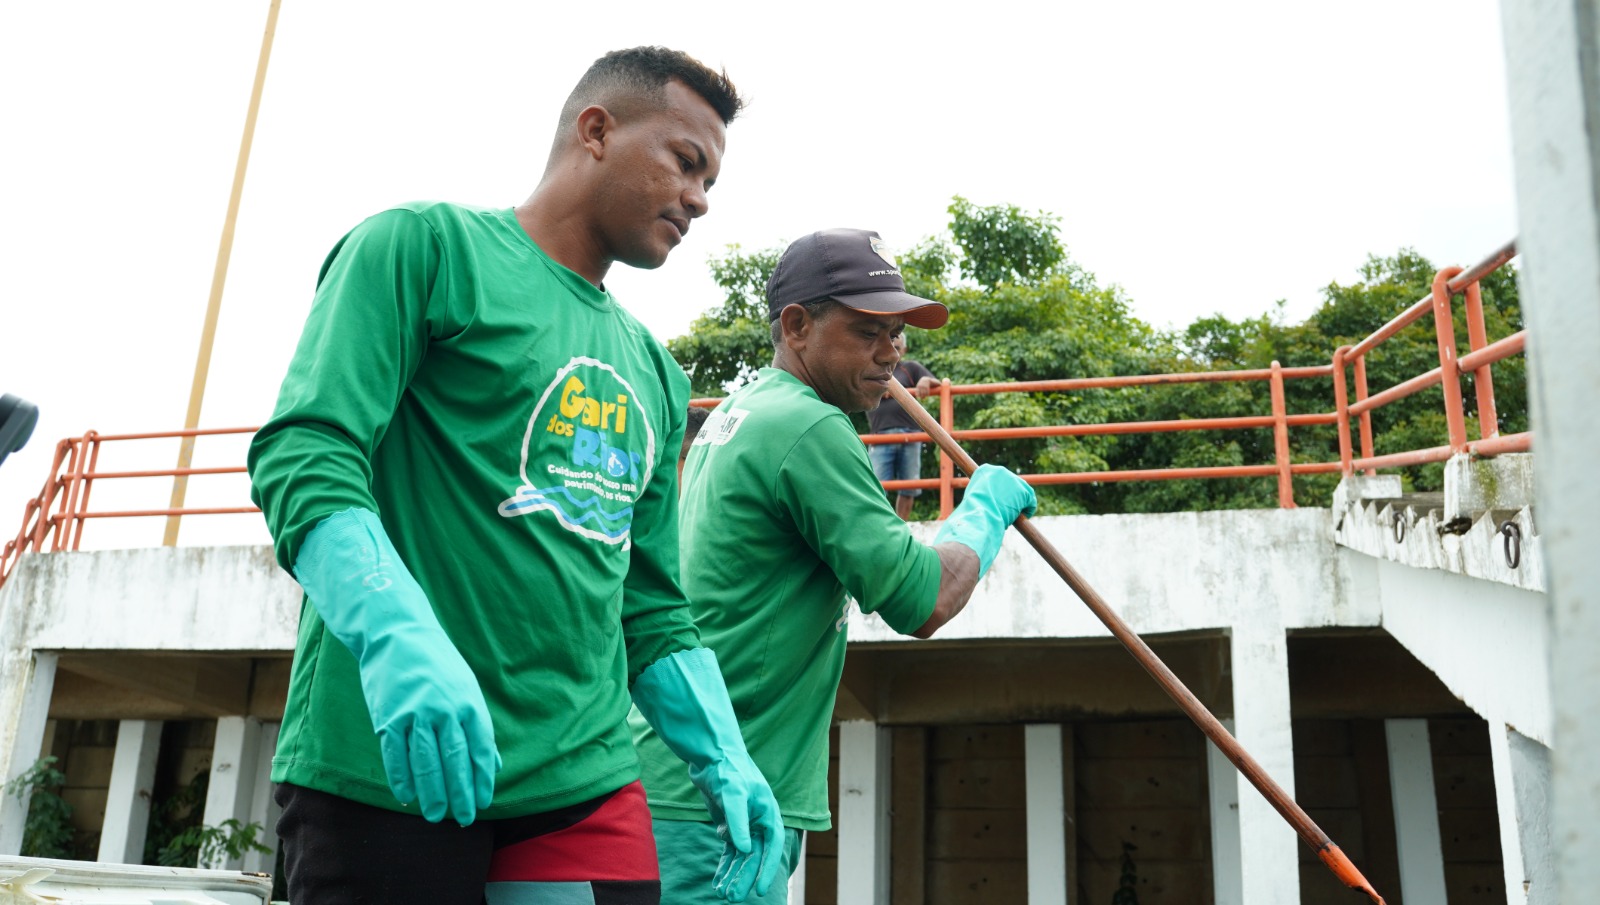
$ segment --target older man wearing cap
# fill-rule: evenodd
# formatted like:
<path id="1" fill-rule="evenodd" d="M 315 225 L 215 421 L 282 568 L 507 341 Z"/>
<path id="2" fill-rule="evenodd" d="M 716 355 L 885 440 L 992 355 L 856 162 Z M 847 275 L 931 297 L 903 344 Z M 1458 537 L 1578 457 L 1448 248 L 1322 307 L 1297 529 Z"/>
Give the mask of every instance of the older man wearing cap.
<path id="1" fill-rule="evenodd" d="M 722 402 L 697 436 L 684 471 L 681 511 L 682 580 L 705 645 L 716 651 L 747 747 L 778 799 L 786 832 L 782 869 L 786 875 L 796 868 L 802 833 L 831 827 L 827 802 L 828 728 L 846 649 L 846 611 L 852 599 L 900 632 L 926 639 L 961 611 L 997 553 L 1007 526 L 1035 505 L 1033 490 L 1003 467 L 983 466 L 930 547 L 916 540 L 888 503 L 847 414 L 873 409 L 883 398 L 899 354 L 895 341 L 907 323 L 937 329 L 948 319 L 944 305 L 907 294 L 900 273 L 876 232 L 833 228 L 794 241 L 781 258 L 767 286 L 774 355 L 772 365 Z M 661 864 L 663 903 L 711 902 L 716 889 L 739 879 L 707 872 L 722 846 L 686 768 L 641 718 L 633 721 Z M 785 902 L 786 886 L 778 882 L 760 902 Z"/>

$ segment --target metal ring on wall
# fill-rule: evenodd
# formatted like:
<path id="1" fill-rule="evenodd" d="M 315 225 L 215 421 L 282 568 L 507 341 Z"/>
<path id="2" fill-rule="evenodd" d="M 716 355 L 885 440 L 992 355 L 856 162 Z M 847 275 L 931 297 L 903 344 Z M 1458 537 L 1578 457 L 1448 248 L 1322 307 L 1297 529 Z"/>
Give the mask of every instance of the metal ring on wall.
<path id="1" fill-rule="evenodd" d="M 1508 567 L 1515 570 L 1520 566 L 1521 550 L 1521 534 L 1520 527 L 1515 521 L 1507 520 L 1500 525 L 1499 532 L 1503 537 L 1503 551 Z"/>

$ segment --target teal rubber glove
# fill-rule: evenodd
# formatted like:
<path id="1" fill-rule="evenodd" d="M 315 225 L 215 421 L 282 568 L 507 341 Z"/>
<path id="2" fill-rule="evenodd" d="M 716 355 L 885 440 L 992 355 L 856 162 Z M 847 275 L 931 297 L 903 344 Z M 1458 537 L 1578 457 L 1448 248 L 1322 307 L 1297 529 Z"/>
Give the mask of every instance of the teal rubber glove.
<path id="1" fill-rule="evenodd" d="M 973 550 L 980 559 L 980 579 L 987 573 L 1000 549 L 1006 529 L 1021 515 L 1032 515 L 1036 506 L 1036 494 L 1028 484 L 1003 466 L 985 464 L 978 467 L 966 487 L 962 503 L 954 510 L 934 538 L 934 545 L 947 542 L 959 543 Z"/>
<path id="2" fill-rule="evenodd" d="M 635 704 L 669 749 L 688 764 L 690 779 L 703 795 L 725 849 L 712 883 L 715 891 L 731 902 L 742 902 L 751 893 L 766 895 L 780 870 L 784 849 L 784 833 L 779 806 L 768 785 L 747 753 L 715 655 L 707 648 L 679 651 L 648 666 L 635 682 L 631 693 Z"/>
<path id="3" fill-rule="evenodd" d="M 495 776 L 501 765 L 488 708 L 475 675 L 441 627 L 426 595 L 401 561 L 376 514 L 364 509 L 348 509 L 325 518 L 305 537 L 295 563 L 295 575 L 331 632 L 356 656 L 364 695 L 378 739 L 389 786 L 400 803 L 418 802 L 423 817 L 439 823 L 448 814 L 464 827 L 492 802 Z"/>

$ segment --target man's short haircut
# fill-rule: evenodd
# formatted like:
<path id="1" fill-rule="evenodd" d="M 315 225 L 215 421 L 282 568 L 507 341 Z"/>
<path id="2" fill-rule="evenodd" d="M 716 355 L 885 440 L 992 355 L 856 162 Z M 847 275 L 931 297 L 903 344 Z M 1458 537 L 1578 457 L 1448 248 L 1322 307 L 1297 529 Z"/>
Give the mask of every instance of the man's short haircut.
<path id="1" fill-rule="evenodd" d="M 692 444 L 699 431 L 706 421 L 710 413 L 709 409 L 698 407 L 691 407 L 688 409 L 683 446 L 685 450 Z"/>
<path id="2" fill-rule="evenodd" d="M 580 79 L 561 110 L 561 127 L 566 128 L 587 106 L 600 105 L 620 117 L 666 108 L 665 86 L 669 80 L 677 80 L 703 98 L 719 115 L 724 125 L 730 124 L 745 105 L 725 71 L 717 72 L 682 52 L 658 46 L 642 46 L 608 53 L 595 61 Z"/>
<path id="3" fill-rule="evenodd" d="M 820 320 L 845 307 L 835 299 L 826 298 L 806 303 L 801 306 L 810 318 Z M 771 342 L 774 349 L 780 349 L 782 345 L 783 330 L 780 316 L 771 322 Z"/>

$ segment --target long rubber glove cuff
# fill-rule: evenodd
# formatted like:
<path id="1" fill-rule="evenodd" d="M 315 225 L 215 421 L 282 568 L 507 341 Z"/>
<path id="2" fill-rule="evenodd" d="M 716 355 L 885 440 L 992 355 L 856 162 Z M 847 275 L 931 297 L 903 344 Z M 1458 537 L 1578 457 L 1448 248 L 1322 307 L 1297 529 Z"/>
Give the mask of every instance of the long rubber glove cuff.
<path id="1" fill-rule="evenodd" d="M 669 749 L 688 764 L 690 779 L 702 793 L 725 848 L 713 880 L 715 891 L 731 902 L 742 902 L 752 892 L 765 896 L 780 870 L 785 835 L 779 807 L 768 785 L 746 750 L 716 657 L 708 648 L 678 651 L 651 664 L 636 680 L 631 691 L 635 704 Z"/>
<path id="2" fill-rule="evenodd" d="M 979 466 L 967 485 L 962 503 L 954 510 L 934 538 L 934 544 L 953 542 L 969 547 L 978 555 L 980 562 L 980 578 L 987 573 L 998 553 L 1006 530 L 1019 516 L 1033 514 L 1037 502 L 1034 490 L 1018 476 L 1002 466 L 986 464 Z"/>
<path id="3" fill-rule="evenodd" d="M 364 509 L 346 509 L 323 520 L 305 537 L 295 563 L 294 573 L 326 625 L 357 659 L 363 692 L 378 740 L 390 789 L 403 805 L 416 800 L 425 819 L 438 823 L 448 814 L 465 827 L 493 801 L 494 777 L 502 766 L 487 705 L 475 675 L 443 630 L 427 598 L 398 555 L 376 514 Z"/>

